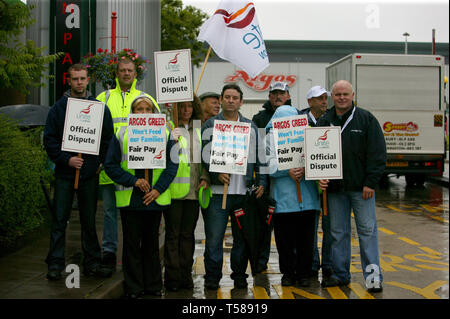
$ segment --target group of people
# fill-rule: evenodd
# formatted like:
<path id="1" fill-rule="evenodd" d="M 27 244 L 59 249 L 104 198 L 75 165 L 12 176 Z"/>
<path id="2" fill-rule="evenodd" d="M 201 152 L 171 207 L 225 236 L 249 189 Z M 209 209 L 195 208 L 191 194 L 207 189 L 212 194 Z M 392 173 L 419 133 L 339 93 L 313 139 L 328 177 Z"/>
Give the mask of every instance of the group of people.
<path id="1" fill-rule="evenodd" d="M 47 258 L 49 280 L 59 280 L 65 265 L 65 233 L 75 192 L 78 199 L 83 257 L 83 272 L 86 276 L 109 277 L 114 273 L 117 263 L 118 236 L 117 210 L 120 210 L 123 238 L 122 260 L 126 298 L 137 298 L 144 294 L 160 296 L 163 288 L 170 291 L 193 288 L 192 269 L 195 246 L 194 233 L 201 210 L 205 229 L 205 289 L 218 289 L 222 276 L 224 235 L 229 218 L 233 213 L 233 209 L 244 201 L 250 188 L 257 200 L 269 195 L 276 202 L 273 222 L 268 224 L 274 231 L 283 286 L 307 287 L 322 267 L 322 283 L 324 287 L 346 285 L 350 282 L 350 262 L 351 210 L 354 214 L 359 237 L 363 272 L 369 292 L 382 291 L 379 263 L 374 189 L 384 170 L 385 152 L 384 139 L 377 121 L 370 113 L 353 104 L 354 93 L 351 84 L 346 81 L 335 82 L 331 94 L 335 106 L 328 110 L 328 92 L 320 86 L 313 87 L 307 94 L 308 108 L 301 111 L 291 105 L 288 83 L 276 82 L 270 86 L 269 97 L 262 110 L 250 120 L 244 117 L 239 111 L 243 104 L 243 92 L 237 84 L 226 84 L 220 93 L 206 92 L 190 101 L 177 104 L 177 123 L 169 121 L 165 128 L 167 137 L 165 169 L 129 169 L 127 163 L 128 144 L 127 116 L 131 113 L 161 113 L 160 108 L 152 96 L 137 89 L 136 70 L 133 61 L 124 58 L 117 64 L 115 88 L 103 92 L 95 98 L 87 90 L 89 79 L 86 67 L 79 64 L 72 65 L 68 71 L 70 88 L 49 111 L 44 134 L 44 145 L 49 157 L 55 164 L 55 185 L 50 246 Z M 306 113 L 309 126 L 341 126 L 343 159 L 343 180 L 305 181 L 303 167 L 281 171 L 277 168 L 272 135 L 272 119 Z M 61 150 L 68 97 L 102 101 L 105 105 L 99 155 L 78 155 Z M 245 175 L 209 172 L 210 146 L 215 120 L 245 122 L 251 125 L 250 152 Z M 231 217 L 233 243 L 230 260 L 235 288 L 247 288 L 249 251 L 237 220 Z M 260 243 L 261 248 L 252 273 L 257 274 L 267 269 L 270 252 L 271 234 L 270 230 Z M 100 248 L 95 226 L 98 193 L 102 195 L 104 214 L 103 240 Z M 159 231 L 162 215 L 165 221 L 164 270 L 162 275 L 159 251 Z M 320 192 L 326 189 L 328 194 L 328 215 L 321 214 Z M 318 249 L 317 238 L 320 215 L 322 219 L 323 238 L 321 259 Z M 261 128 L 266 132 L 266 148 L 261 156 L 258 150 Z M 199 196 L 210 190 L 209 205 L 200 207 Z M 226 208 L 222 207 L 224 184 L 228 186 Z M 77 168 L 80 173 L 78 190 L 73 187 Z M 301 202 L 297 199 L 296 183 L 301 185 Z M 201 123 L 201 128 L 195 125 L 196 120 Z M 175 160 L 170 154 L 178 154 Z"/>

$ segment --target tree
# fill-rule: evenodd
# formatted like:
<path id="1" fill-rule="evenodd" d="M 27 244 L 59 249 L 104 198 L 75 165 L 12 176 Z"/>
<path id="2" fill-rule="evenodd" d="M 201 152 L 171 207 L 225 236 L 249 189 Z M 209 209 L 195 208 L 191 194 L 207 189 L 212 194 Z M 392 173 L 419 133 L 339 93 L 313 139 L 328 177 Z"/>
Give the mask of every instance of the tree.
<path id="1" fill-rule="evenodd" d="M 48 79 L 50 76 L 44 76 L 44 71 L 48 68 L 48 64 L 61 57 L 63 53 L 57 53 L 53 55 L 43 55 L 44 47 L 37 47 L 33 41 L 29 40 L 22 43 L 17 39 L 23 32 L 25 28 L 31 25 L 35 22 L 31 16 L 31 12 L 34 6 L 25 5 L 20 1 L 4 0 L 0 0 L 0 84 L 2 88 L 11 88 L 26 94 L 29 93 L 27 87 L 30 86 L 38 87 L 44 85 L 42 79 Z"/>
<path id="2" fill-rule="evenodd" d="M 200 10 L 192 6 L 187 6 L 184 8 L 181 0 L 161 0 L 161 51 L 189 48 L 191 50 L 192 62 L 195 66 L 199 66 L 206 54 L 207 49 L 203 47 L 203 43 L 198 41 L 197 38 L 199 32 L 199 28 L 208 17 L 208 15 Z"/>

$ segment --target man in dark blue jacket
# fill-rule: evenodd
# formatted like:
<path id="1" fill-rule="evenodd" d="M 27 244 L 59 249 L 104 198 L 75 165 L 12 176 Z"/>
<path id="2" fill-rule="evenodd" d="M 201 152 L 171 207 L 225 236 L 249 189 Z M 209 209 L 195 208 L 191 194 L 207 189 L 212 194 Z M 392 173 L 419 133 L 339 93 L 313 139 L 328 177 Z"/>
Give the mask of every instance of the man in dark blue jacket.
<path id="1" fill-rule="evenodd" d="M 65 266 L 65 237 L 67 222 L 70 217 L 74 193 L 74 184 L 76 169 L 80 169 L 79 184 L 77 195 L 82 235 L 83 265 L 83 273 L 87 276 L 94 276 L 107 277 L 112 274 L 100 266 L 101 252 L 95 226 L 95 218 L 97 203 L 98 172 L 100 167 L 104 162 L 109 142 L 113 135 L 113 127 L 111 115 L 108 108 L 104 108 L 103 122 L 99 155 L 84 154 L 81 159 L 74 153 L 61 150 L 68 97 L 97 101 L 86 89 L 89 83 L 89 79 L 86 67 L 77 63 L 70 67 L 68 71 L 69 77 L 68 81 L 71 88 L 49 111 L 44 132 L 44 145 L 49 157 L 55 164 L 55 190 L 52 214 L 52 221 L 50 247 L 46 262 L 48 266 L 47 279 L 52 280 L 57 280 L 61 278 L 61 273 Z"/>
<path id="2" fill-rule="evenodd" d="M 382 292 L 382 276 L 379 260 L 378 235 L 375 208 L 375 189 L 385 169 L 386 155 L 386 149 L 384 137 L 380 126 L 376 118 L 369 112 L 353 104 L 354 92 L 352 86 L 349 82 L 342 80 L 333 84 L 332 95 L 335 106 L 319 119 L 317 126 L 341 126 L 343 179 L 339 180 L 320 180 L 319 184 L 322 189 L 327 189 L 328 197 L 328 212 L 330 221 L 331 241 L 331 250 L 333 274 L 321 282 L 324 287 L 348 285 L 351 279 L 350 273 L 351 251 L 351 213 L 353 209 L 360 245 L 361 265 L 367 288 L 369 292 Z"/>
<path id="3" fill-rule="evenodd" d="M 205 168 L 209 171 L 209 164 L 213 129 L 215 120 L 251 123 L 251 130 L 246 175 L 229 174 L 209 172 L 211 187 L 213 194 L 208 208 L 204 216 L 205 230 L 206 237 L 204 258 L 205 268 L 205 288 L 214 290 L 218 289 L 220 280 L 222 276 L 223 256 L 223 240 L 229 216 L 232 212 L 231 208 L 242 203 L 245 197 L 247 188 L 253 185 L 257 185 L 256 198 L 261 197 L 267 184 L 267 175 L 261 175 L 259 171 L 260 165 L 257 156 L 257 143 L 258 139 L 257 128 L 254 123 L 240 114 L 239 110 L 243 102 L 243 95 L 240 87 L 234 84 L 228 84 L 223 87 L 220 99 L 222 106 L 222 112 L 208 120 L 202 127 L 202 162 Z M 248 255 L 243 236 L 238 227 L 235 218 L 231 218 L 232 222 L 233 246 L 231 252 L 231 266 L 232 272 L 231 277 L 234 281 L 235 288 L 247 288 L 247 277 L 246 270 L 248 263 Z M 225 183 L 229 185 L 226 205 L 226 209 L 222 209 L 222 198 Z M 256 180 L 253 178 L 255 173 Z"/>

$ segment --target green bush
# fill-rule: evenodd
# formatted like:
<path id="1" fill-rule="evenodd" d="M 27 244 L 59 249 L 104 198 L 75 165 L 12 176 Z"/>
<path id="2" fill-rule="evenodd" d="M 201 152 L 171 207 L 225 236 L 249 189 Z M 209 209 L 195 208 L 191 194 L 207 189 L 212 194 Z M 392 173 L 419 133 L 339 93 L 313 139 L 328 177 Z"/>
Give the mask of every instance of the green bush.
<path id="1" fill-rule="evenodd" d="M 44 219 L 41 212 L 45 207 L 45 198 L 40 183 L 40 178 L 43 177 L 46 182 L 51 174 L 45 167 L 47 156 L 44 149 L 41 145 L 39 137 L 43 128 L 22 132 L 16 124 L 0 114 L 0 229 L 0 247 L 4 247 L 8 248 L 14 245 L 15 241 L 32 231 L 37 229 L 43 223 Z"/>

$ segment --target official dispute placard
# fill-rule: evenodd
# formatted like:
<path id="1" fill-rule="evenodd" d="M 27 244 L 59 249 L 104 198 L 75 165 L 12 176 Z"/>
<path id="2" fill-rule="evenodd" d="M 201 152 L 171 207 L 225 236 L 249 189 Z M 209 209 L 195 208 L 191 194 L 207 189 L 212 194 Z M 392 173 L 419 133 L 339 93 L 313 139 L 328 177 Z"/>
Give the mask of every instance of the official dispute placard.
<path id="1" fill-rule="evenodd" d="M 68 98 L 61 150 L 64 151 L 72 152 L 95 155 L 99 154 L 104 111 L 105 105 L 101 102 L 82 99 Z"/>
<path id="2" fill-rule="evenodd" d="M 343 179 L 342 167 L 341 127 L 314 127 L 314 128 L 305 128 L 305 179 L 308 180 L 331 179 Z"/>
<path id="3" fill-rule="evenodd" d="M 154 52 L 156 85 L 157 103 L 169 103 L 187 101 L 192 101 L 193 97 L 191 59 L 190 49 L 185 49 L 181 50 L 165 51 Z"/>
<path id="4" fill-rule="evenodd" d="M 166 145 L 167 141 L 166 126 L 166 118 L 165 114 L 128 114 L 128 168 L 131 169 L 145 169 L 166 168 Z"/>
<path id="5" fill-rule="evenodd" d="M 225 121 L 215 120 L 212 139 L 210 162 L 210 167 L 209 171 L 213 172 L 243 175 L 246 174 L 247 163 L 249 151 L 249 145 L 251 129 L 251 124 L 247 123 L 231 121 Z"/>
<path id="6" fill-rule="evenodd" d="M 298 115 L 272 120 L 273 128 L 274 140 L 276 147 L 276 155 L 278 166 L 278 170 L 285 170 L 294 168 L 305 167 L 304 154 L 304 135 L 305 129 L 308 125 L 307 115 Z"/>

